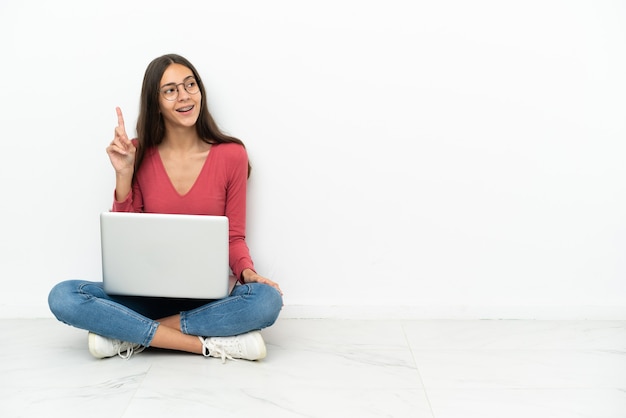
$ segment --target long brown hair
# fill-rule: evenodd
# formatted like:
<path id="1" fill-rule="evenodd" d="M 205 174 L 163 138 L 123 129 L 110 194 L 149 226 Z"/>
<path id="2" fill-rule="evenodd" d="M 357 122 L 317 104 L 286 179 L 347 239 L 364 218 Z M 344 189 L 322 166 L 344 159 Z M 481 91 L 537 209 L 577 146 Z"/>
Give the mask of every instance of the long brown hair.
<path id="1" fill-rule="evenodd" d="M 142 87 L 139 112 L 136 129 L 138 140 L 138 144 L 135 162 L 135 173 L 137 173 L 142 161 L 146 149 L 160 144 L 165 136 L 165 124 L 159 108 L 159 88 L 162 77 L 166 69 L 172 64 L 180 64 L 190 69 L 200 88 L 201 96 L 200 114 L 195 125 L 197 133 L 202 140 L 209 144 L 230 143 L 235 143 L 245 146 L 240 139 L 227 135 L 220 130 L 209 111 L 206 101 L 206 90 L 199 74 L 193 65 L 185 58 L 176 54 L 167 54 L 153 60 L 148 66 L 145 72 Z M 251 169 L 248 163 L 248 177 Z"/>

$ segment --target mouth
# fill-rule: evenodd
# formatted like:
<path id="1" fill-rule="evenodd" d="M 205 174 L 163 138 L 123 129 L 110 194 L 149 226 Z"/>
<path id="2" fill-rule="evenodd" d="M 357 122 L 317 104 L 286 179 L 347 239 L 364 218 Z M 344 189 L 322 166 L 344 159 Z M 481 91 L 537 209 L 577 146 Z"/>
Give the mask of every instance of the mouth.
<path id="1" fill-rule="evenodd" d="M 192 105 L 184 107 L 175 110 L 178 112 L 181 113 L 185 113 L 190 111 L 195 107 Z"/>

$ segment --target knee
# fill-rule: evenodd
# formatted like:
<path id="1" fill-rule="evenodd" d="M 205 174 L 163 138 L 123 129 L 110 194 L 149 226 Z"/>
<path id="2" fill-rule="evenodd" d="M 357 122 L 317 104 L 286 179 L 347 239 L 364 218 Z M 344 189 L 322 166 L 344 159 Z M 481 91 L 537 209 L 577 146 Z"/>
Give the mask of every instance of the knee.
<path id="1" fill-rule="evenodd" d="M 70 322 L 70 317 L 75 310 L 73 304 L 74 304 L 77 286 L 77 281 L 66 281 L 59 283 L 52 288 L 48 296 L 48 302 L 49 308 L 58 320 L 65 322 Z"/>
<path id="2" fill-rule="evenodd" d="M 259 299 L 259 318 L 265 323 L 264 327 L 268 327 L 276 321 L 283 306 L 283 300 L 279 291 L 271 286 L 263 284 L 259 284 L 257 291 Z"/>

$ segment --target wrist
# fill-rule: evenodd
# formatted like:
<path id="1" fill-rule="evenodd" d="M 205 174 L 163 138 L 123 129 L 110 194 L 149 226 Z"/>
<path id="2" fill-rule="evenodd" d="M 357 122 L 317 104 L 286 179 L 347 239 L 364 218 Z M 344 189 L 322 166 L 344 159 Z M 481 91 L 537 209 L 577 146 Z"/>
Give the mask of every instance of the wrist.
<path id="1" fill-rule="evenodd" d="M 134 173 L 134 167 L 130 167 L 130 168 L 123 169 L 118 171 L 117 169 L 115 172 L 117 182 L 118 181 L 125 181 L 132 180 Z"/>
<path id="2" fill-rule="evenodd" d="M 248 281 L 251 277 L 255 275 L 256 273 L 255 271 L 249 268 L 247 268 L 243 270 L 241 274 L 241 277 L 244 283 Z"/>

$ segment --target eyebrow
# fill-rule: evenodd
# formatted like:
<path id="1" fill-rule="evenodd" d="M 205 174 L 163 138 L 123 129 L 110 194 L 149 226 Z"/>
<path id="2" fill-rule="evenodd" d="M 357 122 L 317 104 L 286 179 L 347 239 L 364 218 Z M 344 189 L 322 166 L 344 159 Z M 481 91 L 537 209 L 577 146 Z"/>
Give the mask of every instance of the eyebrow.
<path id="1" fill-rule="evenodd" d="M 168 86 L 176 85 L 181 83 L 170 82 L 165 84 L 160 87 L 161 88 Z M 195 79 L 195 77 L 194 75 L 190 75 L 186 77 L 185 77 L 182 82 L 183 83 L 189 79 L 191 79 L 189 78 Z"/>

